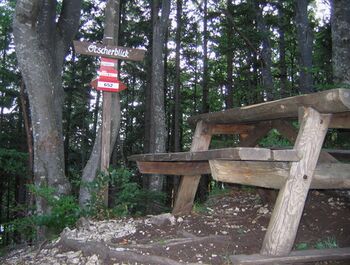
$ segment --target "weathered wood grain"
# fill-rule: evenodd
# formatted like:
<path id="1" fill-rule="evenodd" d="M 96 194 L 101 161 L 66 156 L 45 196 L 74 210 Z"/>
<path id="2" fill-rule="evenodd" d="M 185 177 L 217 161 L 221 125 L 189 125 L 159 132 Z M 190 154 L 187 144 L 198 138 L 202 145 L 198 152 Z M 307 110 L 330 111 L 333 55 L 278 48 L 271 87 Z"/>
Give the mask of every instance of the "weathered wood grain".
<path id="1" fill-rule="evenodd" d="M 207 124 L 209 131 L 212 135 L 218 135 L 223 134 L 221 135 L 230 134 L 246 134 L 254 129 L 255 129 L 256 126 L 254 125 L 238 124 Z"/>
<path id="2" fill-rule="evenodd" d="M 211 174 L 211 173 L 208 161 L 199 161 L 191 162 L 185 161 L 177 162 L 171 161 L 173 162 L 140 162 L 136 162 L 140 173 L 145 174 L 153 174 L 176 175 L 187 175 L 189 176 L 207 174 Z"/>
<path id="3" fill-rule="evenodd" d="M 216 159 L 233 160 L 238 160 L 275 161 L 299 161 L 300 158 L 296 151 L 292 150 L 273 150 L 265 148 L 241 147 L 231 148 L 215 149 L 203 151 L 192 152 L 164 153 L 158 153 L 135 155 L 128 157 L 129 160 L 134 161 L 144 162 L 149 161 L 167 162 L 174 161 L 204 161 Z"/>
<path id="4" fill-rule="evenodd" d="M 83 42 L 77 41 L 73 41 L 74 47 L 76 52 L 82 54 L 94 56 L 98 56 L 123 60 L 139 61 L 143 60 L 146 52 L 146 50 L 129 48 L 125 47 L 118 46 L 112 45 L 109 42 L 107 45 L 96 43 L 92 43 L 81 41 Z"/>
<path id="5" fill-rule="evenodd" d="M 235 161 L 211 160 L 209 162 L 212 175 L 214 179 L 218 181 L 239 184 L 256 186 L 275 189 L 280 189 L 288 178 L 290 169 L 290 163 L 286 162 L 271 162 L 249 161 Z M 334 163 L 320 163 L 316 168 L 312 180 L 310 188 L 313 189 L 337 189 L 350 188 L 350 164 Z"/>
<path id="6" fill-rule="evenodd" d="M 304 156 L 299 162 L 293 162 L 290 170 L 290 174 L 287 180 L 280 190 L 273 213 L 270 220 L 269 226 L 264 239 L 261 254 L 266 255 L 286 255 L 291 251 L 295 238 L 302 214 L 305 202 L 312 179 L 316 165 L 328 127 L 330 120 L 330 115 L 322 115 L 313 108 L 306 108 L 304 114 L 294 149 Z"/>
<path id="7" fill-rule="evenodd" d="M 261 122 L 258 122 L 255 126 L 254 130 L 247 133 L 247 135 L 243 138 L 240 139 L 239 147 L 249 147 L 257 145 L 260 140 L 265 136 L 269 133 L 268 132 L 272 129 L 272 123 L 269 121 L 265 121 Z"/>
<path id="8" fill-rule="evenodd" d="M 350 128 L 350 114 L 349 112 L 345 112 L 343 113 L 337 113 L 333 114 L 329 127 L 330 128 L 348 129 Z"/>
<path id="9" fill-rule="evenodd" d="M 173 210 L 172 213 L 175 215 L 189 214 L 192 210 L 193 205 L 195 196 L 201 176 L 202 175 L 187 176 L 189 175 L 182 175 L 181 179 Z M 199 151 L 208 150 L 210 143 L 211 139 L 211 135 L 208 131 L 208 128 L 204 122 L 200 121 L 197 124 L 192 141 L 191 152 L 195 152 Z"/>
<path id="10" fill-rule="evenodd" d="M 196 124 L 200 119 L 207 123 L 245 123 L 276 119 L 291 118 L 298 118 L 298 107 L 307 107 L 311 106 L 320 113 L 327 113 L 350 112 L 350 89 L 344 89 L 340 88 L 321 92 L 291 97 L 269 102 L 231 109 L 223 111 L 203 114 L 193 116 L 188 119 L 189 123 Z"/>
<path id="11" fill-rule="evenodd" d="M 302 262 L 327 261 L 342 260 L 346 260 L 350 259 L 350 248 L 338 248 L 334 249 L 319 249 L 296 251 L 292 251 L 289 255 L 279 256 L 267 256 L 259 254 L 247 255 L 236 255 L 230 256 L 231 262 L 235 265 L 257 265 L 288 264 L 294 264 Z"/>

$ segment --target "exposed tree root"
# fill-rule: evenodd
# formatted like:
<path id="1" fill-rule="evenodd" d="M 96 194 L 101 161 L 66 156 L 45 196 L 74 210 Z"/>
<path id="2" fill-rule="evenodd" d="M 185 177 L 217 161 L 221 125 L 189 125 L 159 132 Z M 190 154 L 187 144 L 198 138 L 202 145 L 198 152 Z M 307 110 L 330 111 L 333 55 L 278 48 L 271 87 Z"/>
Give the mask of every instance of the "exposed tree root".
<path id="1" fill-rule="evenodd" d="M 68 238 L 66 235 L 62 234 L 61 239 L 59 243 L 62 247 L 67 248 L 71 250 L 77 251 L 81 250 L 84 254 L 89 256 L 95 254 L 105 261 L 110 261 L 114 259 L 125 262 L 138 262 L 142 264 L 173 265 L 179 265 L 184 264 L 165 257 L 163 257 L 152 255 L 144 255 L 125 249 L 119 250 L 110 246 L 103 242 L 90 241 L 84 242 Z"/>

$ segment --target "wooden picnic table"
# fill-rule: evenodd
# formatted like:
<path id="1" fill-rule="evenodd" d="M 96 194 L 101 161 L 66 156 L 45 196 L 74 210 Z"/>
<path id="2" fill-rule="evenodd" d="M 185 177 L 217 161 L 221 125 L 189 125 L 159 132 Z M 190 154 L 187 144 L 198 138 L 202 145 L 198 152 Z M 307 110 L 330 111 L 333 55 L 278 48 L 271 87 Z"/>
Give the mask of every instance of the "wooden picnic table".
<path id="1" fill-rule="evenodd" d="M 262 246 L 260 253 L 252 256 L 238 255 L 231 258 L 234 264 L 271 264 L 268 262 L 277 262 L 281 264 L 285 261 L 306 261 L 328 259 L 341 259 L 350 258 L 350 248 L 338 249 L 334 256 L 328 251 L 314 251 L 310 254 L 305 252 L 291 252 L 297 232 L 307 195 L 310 188 L 324 189 L 341 189 L 350 187 L 350 164 L 341 163 L 332 155 L 321 148 L 329 128 L 350 129 L 350 89 L 341 88 L 303 95 L 222 111 L 197 115 L 190 118 L 189 123 L 195 126 L 195 130 L 190 151 L 178 153 L 133 155 L 128 159 L 136 161 L 141 173 L 150 174 L 182 175 L 179 189 L 177 194 L 173 211 L 174 215 L 187 214 L 191 211 L 201 175 L 211 173 L 214 179 L 227 182 L 279 189 L 279 193 Z M 290 149 L 272 149 L 255 147 L 258 143 L 271 129 L 275 129 L 295 145 Z M 239 147 L 208 150 L 212 136 L 217 134 L 237 134 L 241 137 Z M 295 128 L 290 121 L 299 120 L 299 129 Z"/>

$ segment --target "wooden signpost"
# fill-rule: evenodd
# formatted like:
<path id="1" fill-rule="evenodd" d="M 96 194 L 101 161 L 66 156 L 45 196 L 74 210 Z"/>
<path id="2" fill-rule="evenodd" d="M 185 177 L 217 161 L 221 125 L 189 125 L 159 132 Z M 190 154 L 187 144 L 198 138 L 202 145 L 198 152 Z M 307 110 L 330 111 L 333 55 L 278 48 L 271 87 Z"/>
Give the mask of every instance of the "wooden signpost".
<path id="1" fill-rule="evenodd" d="M 111 113 L 112 93 L 126 89 L 126 87 L 118 78 L 117 59 L 125 60 L 138 61 L 143 60 L 146 50 L 128 48 L 124 47 L 116 46 L 118 33 L 119 15 L 119 1 L 109 0 L 106 5 L 104 37 L 103 44 L 75 41 L 73 42 L 75 50 L 78 53 L 93 56 L 101 56 L 101 66 L 99 70 L 98 77 L 92 81 L 92 85 L 97 89 L 103 91 L 102 129 L 101 158 L 101 172 L 107 172 L 109 167 L 111 150 Z M 101 192 L 105 206 L 108 206 L 108 185 Z"/>

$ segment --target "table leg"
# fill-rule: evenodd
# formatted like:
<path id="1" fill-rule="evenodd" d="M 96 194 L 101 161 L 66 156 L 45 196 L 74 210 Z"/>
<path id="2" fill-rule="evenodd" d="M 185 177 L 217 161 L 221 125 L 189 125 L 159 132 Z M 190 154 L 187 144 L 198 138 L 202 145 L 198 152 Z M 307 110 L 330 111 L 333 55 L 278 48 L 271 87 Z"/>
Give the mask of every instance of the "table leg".
<path id="1" fill-rule="evenodd" d="M 188 176 L 185 175 L 181 177 L 180 185 L 176 197 L 175 204 L 173 210 L 173 214 L 176 215 L 188 214 L 191 212 L 194 200 L 200 179 L 202 175 Z M 211 139 L 211 135 L 210 131 L 205 123 L 200 120 L 197 124 L 195 132 L 193 138 L 192 142 L 191 151 L 203 151 L 208 150 L 210 143 Z"/>
<path id="2" fill-rule="evenodd" d="M 297 231 L 312 178 L 322 146 L 330 121 L 331 115 L 324 115 L 311 108 L 306 108 L 304 111 L 302 121 L 297 139 L 293 148 L 303 157 L 300 161 L 292 163 L 289 177 L 280 190 L 263 244 L 260 254 L 269 255 L 287 255 L 292 249 Z"/>

